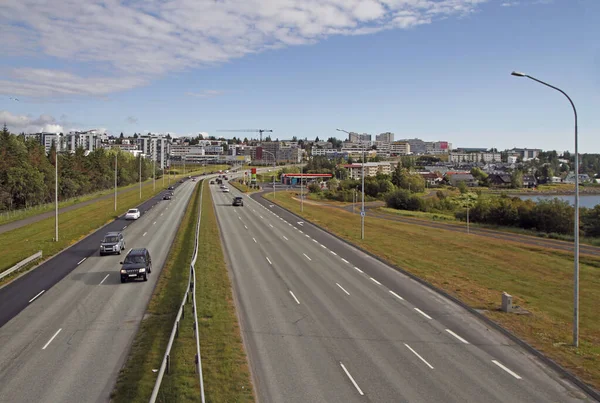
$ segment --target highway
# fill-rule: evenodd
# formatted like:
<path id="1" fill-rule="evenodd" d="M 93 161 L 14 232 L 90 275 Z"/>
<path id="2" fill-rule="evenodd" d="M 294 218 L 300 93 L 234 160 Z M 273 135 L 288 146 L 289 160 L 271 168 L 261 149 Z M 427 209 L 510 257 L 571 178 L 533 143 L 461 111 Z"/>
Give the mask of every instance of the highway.
<path id="1" fill-rule="evenodd" d="M 141 205 L 142 217 L 135 221 L 126 221 L 120 218 L 0 290 L 0 402 L 107 402 L 146 309 L 189 199 L 197 182 L 189 180 L 175 188 L 175 197 L 170 201 L 162 201 L 160 195 Z M 149 249 L 153 262 L 153 269 L 147 282 L 140 281 L 120 284 L 119 263 L 126 255 L 99 256 L 98 249 L 104 233 L 122 229 L 126 242 L 126 252 L 131 248 L 145 247 Z"/>
<path id="2" fill-rule="evenodd" d="M 563 380 L 554 372 L 509 339 L 485 325 L 462 308 L 411 279 L 256 195 L 251 198 L 244 194 L 244 207 L 232 207 L 232 198 L 242 194 L 231 186 L 231 193 L 222 193 L 215 184 L 212 192 L 233 283 L 242 332 L 259 401 L 266 402 L 570 402 L 592 401 L 581 390 Z"/>

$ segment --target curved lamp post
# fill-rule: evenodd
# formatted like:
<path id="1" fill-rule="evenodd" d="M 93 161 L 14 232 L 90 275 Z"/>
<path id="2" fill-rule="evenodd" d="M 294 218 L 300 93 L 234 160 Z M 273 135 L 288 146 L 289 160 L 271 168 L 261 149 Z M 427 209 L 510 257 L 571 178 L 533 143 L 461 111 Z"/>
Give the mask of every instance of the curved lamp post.
<path id="1" fill-rule="evenodd" d="M 513 71 L 510 75 L 518 77 L 525 77 L 551 88 L 563 94 L 569 101 L 573 109 L 575 121 L 574 133 L 575 137 L 575 198 L 574 229 L 574 308 L 573 331 L 573 345 L 578 348 L 579 342 L 579 166 L 578 143 L 578 127 L 577 112 L 574 104 L 570 97 L 562 90 L 556 87 L 524 73 Z"/>

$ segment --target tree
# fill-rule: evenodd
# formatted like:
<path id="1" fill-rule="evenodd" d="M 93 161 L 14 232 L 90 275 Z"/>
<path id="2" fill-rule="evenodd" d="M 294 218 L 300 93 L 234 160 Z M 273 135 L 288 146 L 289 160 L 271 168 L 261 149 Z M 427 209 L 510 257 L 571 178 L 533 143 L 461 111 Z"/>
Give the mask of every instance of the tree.
<path id="1" fill-rule="evenodd" d="M 243 141 L 244 144 L 248 144 L 249 142 L 248 138 L 246 136 Z"/>
<path id="2" fill-rule="evenodd" d="M 459 181 L 457 185 L 457 187 L 462 195 L 467 193 L 468 192 L 468 188 L 465 182 L 463 181 Z"/>
<path id="3" fill-rule="evenodd" d="M 340 185 L 340 181 L 338 179 L 334 178 L 333 178 L 328 181 L 328 188 L 332 191 L 337 191 Z"/>
<path id="4" fill-rule="evenodd" d="M 523 186 L 523 174 L 520 170 L 516 170 L 512 173 L 511 178 L 511 187 L 514 188 L 522 188 Z"/>

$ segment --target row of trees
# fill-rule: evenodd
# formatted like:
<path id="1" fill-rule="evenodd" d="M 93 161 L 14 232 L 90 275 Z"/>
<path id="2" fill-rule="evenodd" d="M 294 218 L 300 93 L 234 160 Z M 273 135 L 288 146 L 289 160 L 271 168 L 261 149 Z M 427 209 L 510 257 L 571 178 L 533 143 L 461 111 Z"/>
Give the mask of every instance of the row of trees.
<path id="1" fill-rule="evenodd" d="M 500 197 L 478 197 L 469 212 L 471 221 L 495 225 L 509 226 L 535 230 L 543 232 L 570 235 L 574 234 L 574 208 L 569 202 L 558 199 L 546 200 L 535 202 L 528 200 L 523 200 L 517 197 L 509 197 L 505 195 Z M 600 205 L 596 205 L 593 209 L 581 208 L 580 213 L 582 235 L 593 237 L 600 237 Z M 460 209 L 455 214 L 458 219 L 466 220 L 466 210 Z"/>
<path id="2" fill-rule="evenodd" d="M 29 207 L 54 201 L 55 193 L 55 172 L 56 150 L 53 146 L 47 156 L 44 147 L 34 139 L 26 139 L 22 136 L 12 135 L 5 126 L 0 133 L 0 211 Z M 63 200 L 114 187 L 114 174 L 115 154 L 117 158 L 117 186 L 124 186 L 138 181 L 140 159 L 129 153 L 121 152 L 117 149 L 98 149 L 88 154 L 82 149 L 78 149 L 73 153 L 58 153 L 58 199 Z M 152 176 L 153 163 L 142 158 L 142 181 Z M 158 168 L 155 175 L 159 178 L 162 173 Z"/>

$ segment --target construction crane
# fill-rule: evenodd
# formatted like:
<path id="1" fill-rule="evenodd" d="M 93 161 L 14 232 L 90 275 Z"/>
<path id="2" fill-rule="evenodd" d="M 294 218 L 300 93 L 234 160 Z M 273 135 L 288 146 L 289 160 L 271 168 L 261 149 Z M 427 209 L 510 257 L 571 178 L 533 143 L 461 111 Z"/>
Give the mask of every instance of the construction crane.
<path id="1" fill-rule="evenodd" d="M 258 132 L 260 136 L 260 140 L 262 143 L 262 133 L 265 132 L 273 132 L 273 130 L 269 129 L 235 129 L 231 130 L 217 130 L 217 132 Z"/>

